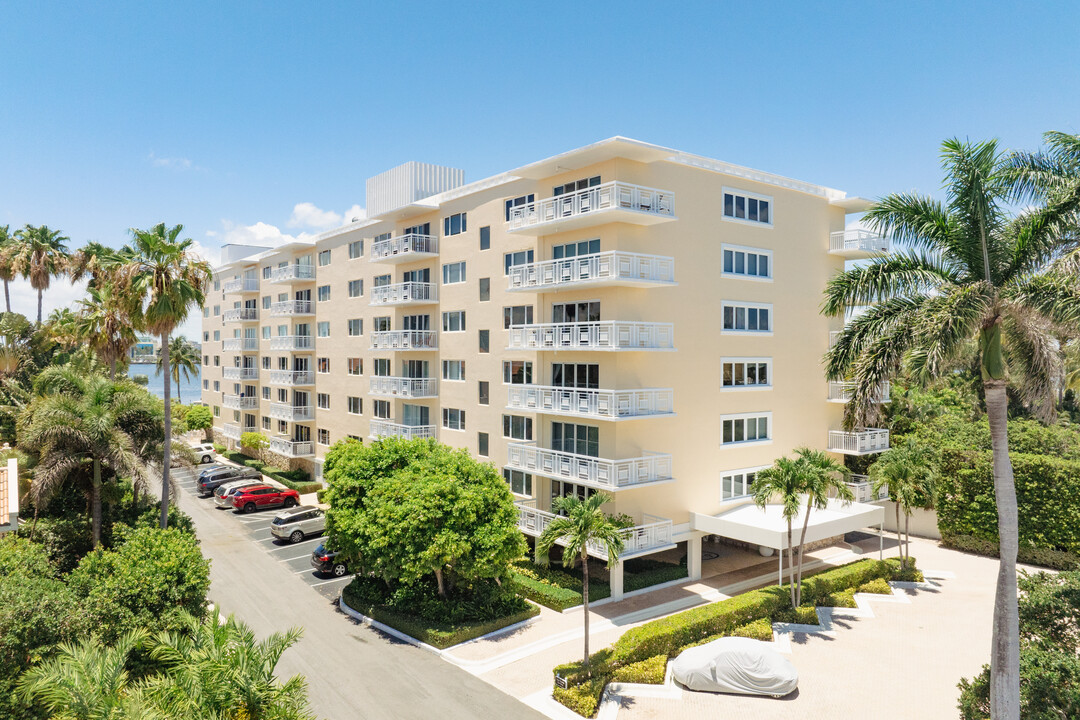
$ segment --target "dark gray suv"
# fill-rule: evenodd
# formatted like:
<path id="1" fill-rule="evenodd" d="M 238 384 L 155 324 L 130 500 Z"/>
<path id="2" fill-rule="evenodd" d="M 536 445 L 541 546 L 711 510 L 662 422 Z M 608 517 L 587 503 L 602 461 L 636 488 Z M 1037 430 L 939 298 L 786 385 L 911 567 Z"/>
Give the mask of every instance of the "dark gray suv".
<path id="1" fill-rule="evenodd" d="M 224 483 L 236 480 L 250 479 L 259 480 L 263 477 L 258 470 L 249 467 L 231 466 L 226 466 L 200 476 L 198 483 L 198 492 L 201 497 L 208 497 L 212 495 L 215 489 Z"/>

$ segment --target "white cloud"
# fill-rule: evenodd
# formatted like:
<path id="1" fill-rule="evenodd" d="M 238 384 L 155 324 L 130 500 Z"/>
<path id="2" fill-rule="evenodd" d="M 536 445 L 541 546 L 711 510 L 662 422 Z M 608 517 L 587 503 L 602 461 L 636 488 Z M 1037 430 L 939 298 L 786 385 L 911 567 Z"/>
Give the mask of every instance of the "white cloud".
<path id="1" fill-rule="evenodd" d="M 345 223 L 349 223 L 364 219 L 366 216 L 366 209 L 356 204 L 354 204 L 343 213 L 343 220 Z"/>
<path id="2" fill-rule="evenodd" d="M 151 151 L 148 156 L 148 159 L 154 167 L 158 167 L 173 170 L 181 171 L 190 170 L 194 167 L 190 159 L 181 157 L 160 157 Z"/>
<path id="3" fill-rule="evenodd" d="M 292 214 L 287 223 L 287 227 L 305 227 L 323 230 L 342 225 L 342 216 L 334 211 L 321 209 L 311 202 L 296 203 L 293 209 Z"/>
<path id="4" fill-rule="evenodd" d="M 65 307 L 76 309 L 76 302 L 86 297 L 86 282 L 72 283 L 65 277 L 61 276 L 53 279 L 48 289 L 44 291 L 42 297 L 43 319 L 47 319 L 49 314 L 55 309 Z M 9 288 L 12 311 L 23 314 L 33 322 L 37 318 L 37 291 L 32 288 L 28 280 L 17 279 L 10 282 Z M 2 298 L 0 300 L 0 309 L 4 309 Z"/>

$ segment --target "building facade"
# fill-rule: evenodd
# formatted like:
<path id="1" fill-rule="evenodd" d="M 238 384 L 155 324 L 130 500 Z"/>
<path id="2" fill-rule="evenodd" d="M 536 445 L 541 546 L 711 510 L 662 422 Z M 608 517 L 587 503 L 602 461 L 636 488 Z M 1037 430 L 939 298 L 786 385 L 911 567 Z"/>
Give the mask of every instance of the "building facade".
<path id="1" fill-rule="evenodd" d="M 695 527 L 694 514 L 709 516 L 746 502 L 754 472 L 802 445 L 847 454 L 878 452 L 888 447 L 887 431 L 841 429 L 846 386 L 824 382 L 821 360 L 839 323 L 818 314 L 823 287 L 846 262 L 889 249 L 887 240 L 863 231 L 845 231 L 845 216 L 867 205 L 839 191 L 632 140 L 616 137 L 467 185 L 455 172 L 398 172 L 368 183 L 393 195 L 367 199 L 384 212 L 305 241 L 241 257 L 219 268 L 204 311 L 203 400 L 214 409 L 216 433 L 235 442 L 244 431 L 259 430 L 270 436 L 272 451 L 318 475 L 327 449 L 341 438 L 432 437 L 496 464 L 519 499 L 521 528 L 534 537 L 550 522 L 553 497 L 604 490 L 612 496 L 608 511 L 633 517 L 625 558 L 686 544 L 693 577 L 703 531 Z M 445 183 L 433 196 L 396 186 L 412 175 Z"/>

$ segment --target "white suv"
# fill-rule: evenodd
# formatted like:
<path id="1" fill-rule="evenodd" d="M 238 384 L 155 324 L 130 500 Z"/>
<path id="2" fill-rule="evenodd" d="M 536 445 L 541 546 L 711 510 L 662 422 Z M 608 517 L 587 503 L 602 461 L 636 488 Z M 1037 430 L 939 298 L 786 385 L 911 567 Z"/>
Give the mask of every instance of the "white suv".
<path id="1" fill-rule="evenodd" d="M 209 443 L 188 445 L 196 457 L 199 463 L 203 464 L 212 462 L 214 456 L 216 452 L 213 445 Z"/>
<path id="2" fill-rule="evenodd" d="M 280 539 L 287 539 L 294 544 L 303 541 L 306 537 L 323 533 L 326 525 L 326 520 L 323 510 L 317 507 L 304 505 L 288 509 L 278 513 L 271 524 L 271 532 L 274 537 Z"/>

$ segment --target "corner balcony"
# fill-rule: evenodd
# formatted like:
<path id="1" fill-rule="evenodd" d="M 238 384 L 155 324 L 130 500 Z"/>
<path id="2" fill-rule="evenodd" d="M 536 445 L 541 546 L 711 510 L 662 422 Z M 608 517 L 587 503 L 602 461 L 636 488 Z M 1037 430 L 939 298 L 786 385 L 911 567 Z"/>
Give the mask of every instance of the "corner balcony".
<path id="1" fill-rule="evenodd" d="M 889 252 L 891 248 L 891 239 L 880 234 L 861 229 L 834 232 L 830 233 L 830 254 L 842 256 L 846 259 L 858 259 L 871 257 Z"/>
<path id="2" fill-rule="evenodd" d="M 622 530 L 624 547 L 619 557 L 625 559 L 636 556 L 655 552 L 675 546 L 672 540 L 673 525 L 671 520 L 650 514 L 642 514 L 642 523 Z M 534 537 L 539 537 L 551 522 L 558 516 L 554 513 L 537 509 L 534 500 L 526 500 L 516 503 L 518 510 L 518 527 L 524 534 Z M 608 556 L 606 545 L 602 543 L 591 543 L 586 546 L 588 554 L 599 559 L 606 560 Z"/>
<path id="3" fill-rule="evenodd" d="M 259 399 L 254 396 L 224 395 L 222 403 L 224 408 L 238 410 L 254 409 L 258 407 Z"/>
<path id="4" fill-rule="evenodd" d="M 873 486 L 867 475 L 858 475 L 854 474 L 850 476 L 850 480 L 845 483 L 852 492 L 854 496 L 854 502 L 863 503 L 872 503 L 889 499 L 889 490 L 888 486 L 882 486 L 876 494 L 873 490 Z"/>
<path id="5" fill-rule="evenodd" d="M 375 287 L 371 289 L 369 304 L 373 306 L 402 306 L 434 303 L 438 301 L 437 285 L 432 283 L 410 282 L 405 282 Z"/>
<path id="6" fill-rule="evenodd" d="M 539 235 L 617 222 L 646 226 L 674 220 L 674 194 L 668 191 L 614 181 L 583 190 L 552 197 L 511 209 L 508 231 L 531 235 Z"/>
<path id="7" fill-rule="evenodd" d="M 271 370 L 269 378 L 269 384 L 291 387 L 314 385 L 314 372 L 307 370 L 296 371 L 284 370 Z"/>
<path id="8" fill-rule="evenodd" d="M 411 233 L 383 240 L 372 243 L 369 258 L 369 262 L 391 263 L 395 264 L 422 260 L 438 257 L 438 245 L 436 236 Z"/>
<path id="9" fill-rule="evenodd" d="M 268 283 L 295 283 L 315 281 L 315 268 L 311 265 L 295 263 L 284 267 L 273 268 Z"/>
<path id="10" fill-rule="evenodd" d="M 507 409 L 601 420 L 617 421 L 641 418 L 674 416 L 673 390 L 669 388 L 648 388 L 633 390 L 586 389 L 533 385 L 510 385 Z"/>
<path id="11" fill-rule="evenodd" d="M 828 383 L 828 402 L 845 403 L 850 401 L 854 391 L 855 383 L 851 382 L 838 382 L 832 381 Z M 872 400 L 876 403 L 886 403 L 890 401 L 890 382 L 883 382 Z"/>
<path id="12" fill-rule="evenodd" d="M 571 289 L 610 286 L 635 287 L 659 287 L 676 285 L 674 278 L 674 259 L 670 257 L 614 251 L 596 254 L 511 266 L 508 277 L 508 291 L 513 292 Z"/>
<path id="13" fill-rule="evenodd" d="M 373 396 L 388 397 L 398 397 L 414 399 L 425 398 L 433 398 L 438 396 L 437 382 L 436 378 L 417 378 L 382 376 L 372 376 L 370 380 L 369 394 Z"/>
<path id="14" fill-rule="evenodd" d="M 269 310 L 269 317 L 290 317 L 309 316 L 315 314 L 313 301 L 308 300 L 291 300 L 272 303 Z"/>
<path id="15" fill-rule="evenodd" d="M 222 283 L 222 290 L 225 295 L 234 294 L 257 293 L 259 290 L 259 280 L 256 278 L 236 278 Z"/>
<path id="16" fill-rule="evenodd" d="M 225 424 L 223 428 L 223 435 L 227 438 L 238 442 L 243 433 L 256 432 L 257 428 L 253 425 L 249 426 L 242 426 L 235 424 Z"/>
<path id="17" fill-rule="evenodd" d="M 371 420 L 369 427 L 369 437 L 374 439 L 389 438 L 413 439 L 420 438 L 436 438 L 436 427 L 432 425 L 408 425 L 396 423 L 388 420 Z"/>
<path id="18" fill-rule="evenodd" d="M 599 321 L 595 322 L 511 325 L 508 349 L 513 350 L 563 351 L 570 350 L 597 351 L 673 351 L 673 324 L 624 321 Z"/>
<path id="19" fill-rule="evenodd" d="M 833 430 L 828 431 L 827 451 L 848 455 L 866 455 L 882 452 L 889 449 L 889 431 L 885 429 L 866 428 L 853 431 Z"/>
<path id="20" fill-rule="evenodd" d="M 273 402 L 270 406 L 270 410 L 269 414 L 271 418 L 291 422 L 306 421 L 310 421 L 314 419 L 314 409 L 311 405 L 300 406 L 287 403 Z"/>
<path id="21" fill-rule="evenodd" d="M 438 350 L 438 337 L 437 332 L 429 330 L 399 330 L 397 331 L 380 331 L 371 333 L 370 350 L 423 351 Z"/>
<path id="22" fill-rule="evenodd" d="M 270 438 L 270 451 L 284 457 L 295 458 L 309 457 L 314 455 L 314 443 L 311 441 L 292 441 L 285 438 L 276 438 Z"/>
<path id="23" fill-rule="evenodd" d="M 509 443 L 506 467 L 550 478 L 567 481 L 613 492 L 649 484 L 672 480 L 671 465 L 671 455 L 664 453 L 651 453 L 642 457 L 612 460 L 541 448 L 529 443 Z"/>
<path id="24" fill-rule="evenodd" d="M 314 350 L 315 340 L 315 336 L 305 335 L 294 335 L 292 336 L 280 336 L 272 337 L 270 341 L 270 349 L 277 351 L 308 352 Z"/>
<path id="25" fill-rule="evenodd" d="M 224 380 L 257 380 L 259 372 L 258 368 L 254 367 L 227 367 L 222 370 Z"/>
<path id="26" fill-rule="evenodd" d="M 222 314 L 223 323 L 246 322 L 254 322 L 258 320 L 258 312 L 256 308 L 236 308 L 225 310 Z"/>
<path id="27" fill-rule="evenodd" d="M 228 338 L 222 341 L 222 351 L 227 352 L 256 351 L 259 347 L 259 339 L 255 337 L 247 337 L 237 338 Z"/>

